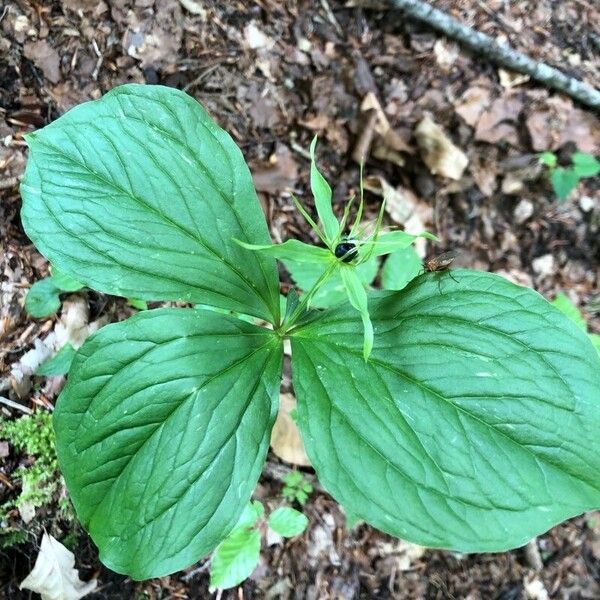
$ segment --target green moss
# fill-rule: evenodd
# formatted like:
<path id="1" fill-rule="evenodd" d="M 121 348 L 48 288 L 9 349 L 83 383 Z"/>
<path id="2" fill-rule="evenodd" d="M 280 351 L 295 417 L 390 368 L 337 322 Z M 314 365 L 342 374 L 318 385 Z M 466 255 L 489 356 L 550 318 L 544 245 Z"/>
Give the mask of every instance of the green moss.
<path id="1" fill-rule="evenodd" d="M 26 534 L 21 528 L 12 524 L 9 513 L 13 510 L 26 507 L 37 508 L 50 505 L 58 500 L 59 517 L 68 520 L 72 519 L 72 511 L 69 501 L 64 498 L 58 499 L 58 494 L 61 486 L 61 480 L 55 448 L 51 412 L 41 410 L 33 414 L 10 421 L 0 418 L 0 439 L 7 440 L 15 452 L 23 455 L 33 462 L 27 466 L 19 466 L 12 474 L 13 480 L 20 479 L 21 490 L 18 496 L 7 501 L 0 505 L 0 519 L 2 526 L 0 536 L 0 546 L 6 547 L 23 541 Z"/>

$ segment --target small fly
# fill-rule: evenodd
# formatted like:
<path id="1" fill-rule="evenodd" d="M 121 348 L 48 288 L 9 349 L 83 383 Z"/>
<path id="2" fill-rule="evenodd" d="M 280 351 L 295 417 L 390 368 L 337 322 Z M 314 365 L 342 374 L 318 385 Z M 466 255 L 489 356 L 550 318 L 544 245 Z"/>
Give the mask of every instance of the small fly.
<path id="1" fill-rule="evenodd" d="M 458 255 L 458 251 L 452 250 L 447 252 L 446 252 L 425 261 L 424 266 L 426 271 L 431 272 L 438 272 L 448 270 L 455 259 Z"/>
<path id="2" fill-rule="evenodd" d="M 458 255 L 458 251 L 452 250 L 429 259 L 424 262 L 424 268 L 426 272 L 438 273 L 441 274 L 446 271 L 453 281 L 458 282 L 452 275 L 450 271 L 450 266 Z M 438 288 L 440 285 L 440 281 L 438 281 Z"/>

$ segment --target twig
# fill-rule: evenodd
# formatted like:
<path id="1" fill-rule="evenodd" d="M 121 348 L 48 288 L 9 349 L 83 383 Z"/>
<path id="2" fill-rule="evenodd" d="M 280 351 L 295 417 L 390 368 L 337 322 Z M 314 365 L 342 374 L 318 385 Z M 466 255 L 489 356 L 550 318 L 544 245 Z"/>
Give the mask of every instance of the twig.
<path id="1" fill-rule="evenodd" d="M 33 411 L 27 407 L 13 401 L 7 398 L 0 396 L 0 403 L 29 415 L 33 414 Z"/>
<path id="2" fill-rule="evenodd" d="M 458 41 L 472 51 L 478 53 L 497 64 L 517 72 L 525 74 L 551 88 L 565 93 L 583 104 L 596 110 L 600 110 L 600 91 L 585 83 L 569 76 L 546 64 L 536 61 L 504 44 L 499 43 L 491 37 L 475 30 L 461 23 L 452 17 L 421 0 L 386 0 L 385 6 L 402 10 L 406 16 L 411 19 L 423 22 L 443 33 L 450 38 Z"/>
<path id="3" fill-rule="evenodd" d="M 187 584 L 191 579 L 195 578 L 195 576 L 204 572 L 209 569 L 210 563 L 210 557 L 201 562 L 199 566 L 191 570 L 181 577 Z"/>
<path id="4" fill-rule="evenodd" d="M 528 565 L 532 568 L 537 571 L 541 571 L 543 568 L 543 564 L 539 550 L 537 544 L 537 538 L 535 538 L 526 545 L 524 549 L 525 555 Z"/>

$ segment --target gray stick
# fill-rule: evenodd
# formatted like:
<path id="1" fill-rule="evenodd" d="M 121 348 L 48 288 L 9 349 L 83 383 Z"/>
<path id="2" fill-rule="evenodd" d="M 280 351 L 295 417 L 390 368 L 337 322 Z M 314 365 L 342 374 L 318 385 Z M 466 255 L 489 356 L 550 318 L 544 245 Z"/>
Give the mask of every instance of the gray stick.
<path id="1" fill-rule="evenodd" d="M 447 14 L 420 0 L 387 0 L 383 3 L 390 7 L 402 10 L 408 17 L 425 23 L 449 37 L 458 41 L 469 49 L 482 55 L 499 65 L 520 73 L 526 74 L 549 87 L 564 92 L 581 103 L 596 110 L 600 110 L 600 91 L 583 82 L 568 76 L 558 70 L 543 63 L 538 62 L 506 45 L 502 45 L 488 35 L 478 32 L 456 20 Z"/>

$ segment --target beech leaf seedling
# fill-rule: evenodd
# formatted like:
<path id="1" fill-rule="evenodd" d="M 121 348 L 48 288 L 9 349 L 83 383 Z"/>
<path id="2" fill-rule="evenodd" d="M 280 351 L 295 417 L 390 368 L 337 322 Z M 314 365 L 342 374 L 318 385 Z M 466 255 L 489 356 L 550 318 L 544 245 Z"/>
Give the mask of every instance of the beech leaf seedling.
<path id="1" fill-rule="evenodd" d="M 260 542 L 250 528 L 234 534 L 261 473 L 278 407 L 284 342 L 289 339 L 298 424 L 305 448 L 322 486 L 355 518 L 416 544 L 465 552 L 496 552 L 519 546 L 563 520 L 600 507 L 600 359 L 586 333 L 540 295 L 494 274 L 464 269 L 421 273 L 398 290 L 368 291 L 360 268 L 411 246 L 416 237 L 383 225 L 383 208 L 372 230 L 362 222 L 364 199 L 338 217 L 331 206 L 331 187 L 316 166 L 316 141 L 311 146 L 312 200 L 295 201 L 321 240 L 316 248 L 296 240 L 273 246 L 248 168 L 238 147 L 193 98 L 171 87 L 132 85 L 117 87 L 100 99 L 77 106 L 46 127 L 26 136 L 30 154 L 22 186 L 22 221 L 28 235 L 52 266 L 90 289 L 140 300 L 188 303 L 196 307 L 149 309 L 93 333 L 76 353 L 54 411 L 57 457 L 78 517 L 98 547 L 103 563 L 137 580 L 166 575 L 186 567 L 217 549 L 231 535 L 255 554 Z M 281 311 L 277 259 L 318 266 L 321 274 L 301 296 L 291 291 Z M 345 298 L 332 308 L 320 308 L 316 298 L 329 280 L 341 281 Z M 415 268 L 407 256 L 406 271 Z"/>

